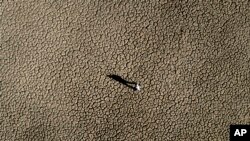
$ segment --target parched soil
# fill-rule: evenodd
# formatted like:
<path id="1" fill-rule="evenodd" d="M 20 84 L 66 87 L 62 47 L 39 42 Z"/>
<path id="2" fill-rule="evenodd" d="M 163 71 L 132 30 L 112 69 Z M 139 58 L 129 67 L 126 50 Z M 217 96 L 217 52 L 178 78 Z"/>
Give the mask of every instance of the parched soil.
<path id="1" fill-rule="evenodd" d="M 221 2 L 201 1 L 192 2 L 164 1 L 108 1 L 88 0 L 84 1 L 50 0 L 46 2 L 42 0 L 20 0 L 12 1 L 2 0 L 0 4 L 0 33 L 1 37 L 0 44 L 0 140 L 7 141 L 17 140 L 21 141 L 58 140 L 66 141 L 81 140 L 159 140 L 168 141 L 229 140 L 229 124 L 250 124 L 250 1 Z M 107 76 L 116 74 L 126 81 L 138 83 L 141 87 L 141 91 L 136 91 L 125 85 Z"/>

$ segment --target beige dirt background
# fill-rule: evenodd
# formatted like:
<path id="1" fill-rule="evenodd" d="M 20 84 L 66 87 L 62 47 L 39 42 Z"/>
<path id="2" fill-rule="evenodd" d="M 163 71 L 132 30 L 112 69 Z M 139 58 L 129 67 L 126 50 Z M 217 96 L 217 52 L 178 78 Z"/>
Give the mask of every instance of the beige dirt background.
<path id="1" fill-rule="evenodd" d="M 167 140 L 171 141 L 192 140 L 229 140 L 229 124 L 250 124 L 250 5 L 249 1 L 146 1 L 101 1 L 55 0 L 47 1 L 17 0 L 13 1 L 1 0 L 0 5 L 1 24 L 0 83 L 0 140 L 22 140 L 26 141 L 53 140 L 71 141 L 78 140 Z M 137 81 L 142 87 L 142 91 L 135 91 L 107 77 L 108 74 L 116 74 L 130 81 Z"/>

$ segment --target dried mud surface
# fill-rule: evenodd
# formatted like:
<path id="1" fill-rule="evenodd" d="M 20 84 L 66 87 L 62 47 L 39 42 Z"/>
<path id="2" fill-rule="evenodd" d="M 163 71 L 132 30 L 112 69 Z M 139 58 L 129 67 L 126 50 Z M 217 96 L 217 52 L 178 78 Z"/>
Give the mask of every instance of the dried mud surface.
<path id="1" fill-rule="evenodd" d="M 229 140 L 229 124 L 250 124 L 250 5 L 250 1 L 234 2 L 224 2 L 198 1 L 194 2 L 162 1 L 81 1 L 46 1 L 19 0 L 15 1 L 0 1 L 0 8 L 1 21 L 0 26 L 1 35 L 0 72 L 0 140 L 32 140 L 36 141 L 43 140 L 150 140 Z M 135 91 L 107 77 L 110 74 L 116 74 L 129 81 L 135 81 L 142 86 L 141 91 Z"/>

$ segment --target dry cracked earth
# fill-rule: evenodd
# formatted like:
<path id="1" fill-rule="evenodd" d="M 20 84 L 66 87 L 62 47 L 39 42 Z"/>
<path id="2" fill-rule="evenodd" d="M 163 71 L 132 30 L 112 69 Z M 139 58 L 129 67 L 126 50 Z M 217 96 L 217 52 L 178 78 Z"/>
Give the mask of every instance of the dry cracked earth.
<path id="1" fill-rule="evenodd" d="M 120 1 L 101 1 L 96 0 L 80 1 L 53 0 L 49 1 L 37 0 L 13 1 L 1 0 L 0 5 L 0 12 L 1 18 L 0 27 L 1 31 L 0 52 L 0 140 L 7 141 L 17 140 L 21 141 L 58 140 L 66 141 L 83 140 L 163 140 L 169 141 L 229 140 L 229 124 L 250 124 L 250 1 L 160 1 Z M 116 74 L 128 81 L 135 81 L 141 85 L 141 91 L 136 91 L 108 77 L 109 74 Z"/>

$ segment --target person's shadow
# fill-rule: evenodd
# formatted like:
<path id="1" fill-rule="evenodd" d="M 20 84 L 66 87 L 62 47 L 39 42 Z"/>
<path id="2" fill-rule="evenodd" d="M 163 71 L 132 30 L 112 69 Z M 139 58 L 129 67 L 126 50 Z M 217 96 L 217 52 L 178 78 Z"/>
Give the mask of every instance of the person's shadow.
<path id="1" fill-rule="evenodd" d="M 125 85 L 130 88 L 134 90 L 136 90 L 135 84 L 136 86 L 137 83 L 136 82 L 132 82 L 128 81 L 117 75 L 115 75 L 111 74 L 113 75 L 108 75 L 106 76 L 121 83 L 124 85 Z"/>

